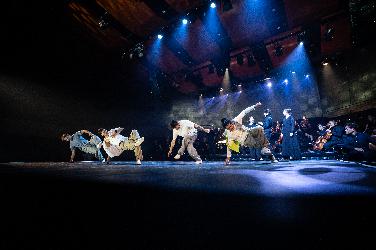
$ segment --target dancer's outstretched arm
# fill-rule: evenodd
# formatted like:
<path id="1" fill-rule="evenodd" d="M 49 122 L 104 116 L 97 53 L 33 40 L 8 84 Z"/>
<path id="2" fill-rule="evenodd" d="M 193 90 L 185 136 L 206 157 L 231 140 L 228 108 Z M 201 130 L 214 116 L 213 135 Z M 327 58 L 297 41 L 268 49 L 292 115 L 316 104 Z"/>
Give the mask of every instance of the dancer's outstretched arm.
<path id="1" fill-rule="evenodd" d="M 233 120 L 241 124 L 242 124 L 242 120 L 244 117 L 246 115 L 251 111 L 255 110 L 256 107 L 262 105 L 259 101 L 257 104 L 256 102 L 256 104 L 249 107 L 248 107 L 242 111 L 239 115 L 234 118 Z"/>
<path id="2" fill-rule="evenodd" d="M 194 126 L 195 128 L 204 132 L 209 133 L 210 131 L 210 129 L 206 129 L 201 126 L 197 124 L 194 124 Z"/>
<path id="3" fill-rule="evenodd" d="M 117 128 L 112 129 L 109 131 L 109 135 L 112 136 L 116 136 L 116 135 L 121 133 L 124 129 L 124 128 L 119 127 Z"/>

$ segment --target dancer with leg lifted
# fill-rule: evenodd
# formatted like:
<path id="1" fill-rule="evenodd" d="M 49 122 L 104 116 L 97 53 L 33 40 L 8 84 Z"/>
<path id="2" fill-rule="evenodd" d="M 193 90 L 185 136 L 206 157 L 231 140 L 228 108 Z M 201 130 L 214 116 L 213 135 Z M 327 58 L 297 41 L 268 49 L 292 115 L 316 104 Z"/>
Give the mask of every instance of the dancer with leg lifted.
<path id="1" fill-rule="evenodd" d="M 108 156 L 107 159 L 107 163 L 109 163 L 111 158 L 118 156 L 125 150 L 133 150 L 136 158 L 136 165 L 140 165 L 143 158 L 142 152 L 141 145 L 145 138 L 140 136 L 137 130 L 132 130 L 129 137 L 125 137 L 120 134 L 124 128 L 118 128 L 112 129 L 108 131 L 102 128 L 97 131 L 104 137 L 102 145 Z"/>
<path id="2" fill-rule="evenodd" d="M 99 137 L 87 130 L 80 130 L 72 135 L 68 134 L 64 134 L 61 136 L 61 140 L 69 142 L 70 144 L 71 153 L 70 162 L 74 162 L 75 154 L 76 156 L 76 151 L 77 149 L 83 152 L 87 153 L 92 154 L 99 160 L 103 162 L 104 162 L 104 158 L 101 153 L 100 150 L 100 145 L 102 142 Z M 85 139 L 82 134 L 88 134 L 86 135 L 90 136 L 90 140 Z"/>
<path id="3" fill-rule="evenodd" d="M 262 127 L 248 128 L 242 124 L 242 120 L 244 117 L 246 115 L 262 104 L 259 101 L 258 103 L 245 109 L 237 116 L 231 120 L 224 118 L 221 121 L 223 126 L 225 130 L 224 134 L 226 138 L 227 150 L 227 156 L 225 161 L 225 165 L 230 164 L 231 155 L 231 151 L 239 152 L 240 146 L 243 146 L 253 148 L 261 148 L 261 154 L 264 155 L 270 156 L 272 162 L 274 163 L 278 162 L 274 156 L 269 148 L 269 141 L 265 136 L 264 131 Z"/>

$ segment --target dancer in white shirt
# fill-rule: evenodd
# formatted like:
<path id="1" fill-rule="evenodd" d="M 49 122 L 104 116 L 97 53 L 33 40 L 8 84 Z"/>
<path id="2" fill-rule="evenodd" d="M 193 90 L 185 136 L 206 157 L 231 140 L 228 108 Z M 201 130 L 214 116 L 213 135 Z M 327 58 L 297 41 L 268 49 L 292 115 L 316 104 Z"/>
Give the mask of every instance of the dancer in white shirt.
<path id="1" fill-rule="evenodd" d="M 123 128 L 118 128 L 112 129 L 108 131 L 105 129 L 99 129 L 98 132 L 104 137 L 103 144 L 99 145 L 104 147 L 103 148 L 108 155 L 107 159 L 107 163 L 109 163 L 110 159 L 121 154 L 125 150 L 133 150 L 135 154 L 136 160 L 136 164 L 140 165 L 143 158 L 142 152 L 141 145 L 145 138 L 140 136 L 137 130 L 132 130 L 129 137 L 125 137 L 119 133 L 123 132 Z"/>
<path id="2" fill-rule="evenodd" d="M 183 137 L 182 144 L 177 154 L 173 159 L 179 159 L 184 153 L 187 148 L 187 150 L 189 155 L 194 159 L 196 164 L 201 164 L 202 161 L 196 150 L 193 145 L 197 137 L 197 129 L 209 133 L 211 129 L 206 129 L 197 124 L 194 123 L 188 120 L 180 120 L 178 121 L 172 120 L 170 125 L 173 130 L 173 135 L 168 154 L 169 158 L 175 145 L 176 139 L 179 136 Z"/>

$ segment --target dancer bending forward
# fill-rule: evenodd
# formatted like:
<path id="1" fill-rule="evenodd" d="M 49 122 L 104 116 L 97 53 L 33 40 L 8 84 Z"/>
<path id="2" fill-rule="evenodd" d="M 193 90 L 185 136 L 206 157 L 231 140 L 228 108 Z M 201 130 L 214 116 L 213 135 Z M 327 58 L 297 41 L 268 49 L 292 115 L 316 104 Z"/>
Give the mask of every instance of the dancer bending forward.
<path id="1" fill-rule="evenodd" d="M 173 135 L 168 154 L 169 158 L 175 145 L 176 140 L 177 136 L 183 137 L 182 144 L 177 154 L 173 159 L 179 159 L 184 153 L 187 148 L 187 150 L 189 155 L 194 159 L 196 164 L 201 164 L 202 161 L 196 150 L 193 145 L 197 137 L 197 129 L 209 133 L 211 129 L 205 129 L 199 125 L 192 122 L 188 120 L 180 120 L 178 121 L 172 120 L 170 125 L 173 130 Z"/>
<path id="2" fill-rule="evenodd" d="M 259 103 L 249 107 L 244 110 L 237 116 L 231 120 L 224 118 L 221 120 L 222 124 L 225 129 L 224 134 L 226 138 L 227 150 L 227 157 L 225 161 L 226 165 L 230 163 L 231 155 L 231 150 L 239 152 L 240 145 L 251 148 L 261 148 L 261 155 L 267 155 L 271 157 L 272 162 L 278 162 L 268 147 L 269 146 L 269 142 L 265 136 L 264 132 L 262 127 L 248 128 L 242 124 L 242 120 L 246 114 L 247 114 L 251 111 L 255 110 L 256 107 L 261 105 L 260 101 Z"/>
<path id="3" fill-rule="evenodd" d="M 71 152 L 70 162 L 74 162 L 75 155 L 76 153 L 76 149 L 83 151 L 83 152 L 95 155 L 96 158 L 103 162 L 105 161 L 100 151 L 100 145 L 102 142 L 100 138 L 89 131 L 85 130 L 82 130 L 77 132 L 72 135 L 66 134 L 61 135 L 61 140 L 70 142 L 70 146 Z M 81 135 L 86 134 L 90 136 L 90 140 L 87 140 Z"/>
<path id="4" fill-rule="evenodd" d="M 133 150 L 136 158 L 136 164 L 140 165 L 143 158 L 142 152 L 141 145 L 145 138 L 140 136 L 137 130 L 132 130 L 129 137 L 125 137 L 119 133 L 123 132 L 123 128 L 118 128 L 112 129 L 108 131 L 102 128 L 97 131 L 104 137 L 102 146 L 108 156 L 107 159 L 107 163 L 109 163 L 111 158 L 118 156 L 124 152 L 122 151 L 129 150 Z"/>

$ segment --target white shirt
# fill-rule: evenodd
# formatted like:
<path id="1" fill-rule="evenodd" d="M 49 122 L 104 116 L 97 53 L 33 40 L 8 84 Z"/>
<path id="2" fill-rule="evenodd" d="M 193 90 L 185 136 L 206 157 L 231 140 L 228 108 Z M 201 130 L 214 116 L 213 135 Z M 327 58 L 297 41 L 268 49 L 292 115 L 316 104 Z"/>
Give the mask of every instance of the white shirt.
<path id="1" fill-rule="evenodd" d="M 121 142 L 126 140 L 128 139 L 120 134 L 118 134 L 114 136 L 109 136 L 107 140 L 108 141 L 113 145 L 117 145 L 117 147 L 120 143 Z"/>
<path id="2" fill-rule="evenodd" d="M 124 150 L 119 146 L 120 142 L 127 140 L 127 138 L 119 134 L 114 135 L 116 136 L 110 136 L 104 139 L 103 148 L 105 150 L 106 154 L 112 158 L 116 156 L 119 156 Z M 116 134 L 111 130 L 109 131 L 112 132 L 108 134 Z M 106 144 L 107 141 L 110 145 L 108 147 Z"/>
<path id="3" fill-rule="evenodd" d="M 122 149 L 118 146 L 110 144 L 108 147 L 106 144 L 106 142 L 103 143 L 103 148 L 108 156 L 112 158 L 116 156 L 119 156 L 124 150 Z"/>
<path id="4" fill-rule="evenodd" d="M 178 129 L 173 128 L 173 140 L 174 140 L 179 136 L 183 137 L 183 138 L 187 136 L 192 136 L 197 135 L 197 129 L 193 126 L 196 125 L 192 122 L 188 120 L 181 120 L 177 122 L 180 124 L 180 128 Z"/>

